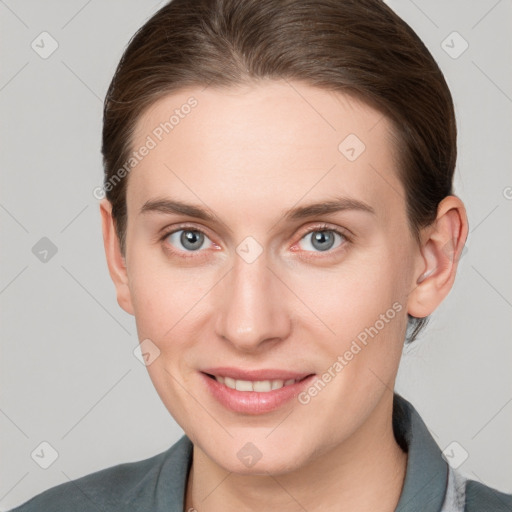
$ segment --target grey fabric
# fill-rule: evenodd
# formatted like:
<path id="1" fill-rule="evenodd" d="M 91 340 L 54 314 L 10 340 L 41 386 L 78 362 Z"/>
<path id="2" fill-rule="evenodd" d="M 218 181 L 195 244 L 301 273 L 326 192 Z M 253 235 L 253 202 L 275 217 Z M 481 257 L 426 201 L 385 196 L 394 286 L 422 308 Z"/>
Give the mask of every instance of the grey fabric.
<path id="1" fill-rule="evenodd" d="M 187 478 L 192 460 L 192 444 L 187 436 L 183 436 L 166 451 L 153 457 L 137 462 L 120 464 L 48 489 L 10 512 L 112 512 L 116 511 L 131 512 L 183 512 Z M 455 472 L 450 472 L 448 465 L 442 457 L 441 452 L 415 408 L 406 400 L 395 392 L 393 412 L 393 428 L 397 441 L 408 454 L 406 475 L 400 499 L 395 512 L 486 512 L 512 512 L 512 495 L 501 493 L 485 485 L 465 479 Z M 466 488 L 466 501 L 464 509 L 460 508 L 464 497 L 462 493 Z"/>
<path id="2" fill-rule="evenodd" d="M 502 493 L 483 484 L 469 479 L 466 484 L 466 493 L 465 512 L 512 512 L 512 494 Z M 512 479 L 512 475 L 508 476 Z"/>
<path id="3" fill-rule="evenodd" d="M 183 512 L 184 493 L 189 466 L 192 458 L 192 444 L 188 438 L 184 436 L 167 451 L 145 460 L 117 465 L 56 486 L 38 495 L 22 505 L 12 510 L 12 512 L 171 512 Z"/>
<path id="4" fill-rule="evenodd" d="M 442 457 L 441 451 L 413 405 L 395 392 L 395 400 L 406 409 L 406 413 L 401 424 L 401 432 L 396 434 L 403 435 L 408 446 L 408 457 L 406 475 L 401 495 L 395 512 L 439 512 L 443 503 L 447 485 L 448 473 L 448 465 Z"/>

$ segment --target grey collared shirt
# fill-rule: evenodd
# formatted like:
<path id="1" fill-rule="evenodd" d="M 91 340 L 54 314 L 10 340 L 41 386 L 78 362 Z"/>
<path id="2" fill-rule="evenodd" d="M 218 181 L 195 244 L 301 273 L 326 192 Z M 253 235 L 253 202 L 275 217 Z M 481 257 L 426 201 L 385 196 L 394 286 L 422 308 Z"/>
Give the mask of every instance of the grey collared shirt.
<path id="1" fill-rule="evenodd" d="M 59 485 L 45 491 L 10 512 L 112 512 L 116 511 L 131 512 L 183 512 L 187 479 L 192 460 L 192 441 L 185 435 L 166 451 L 143 461 L 120 464 Z M 505 494 L 475 481 L 468 480 L 449 466 L 425 424 L 412 404 L 395 392 L 393 412 L 393 429 L 398 443 L 408 454 L 406 474 L 402 491 L 395 512 L 512 512 L 512 494 Z"/>

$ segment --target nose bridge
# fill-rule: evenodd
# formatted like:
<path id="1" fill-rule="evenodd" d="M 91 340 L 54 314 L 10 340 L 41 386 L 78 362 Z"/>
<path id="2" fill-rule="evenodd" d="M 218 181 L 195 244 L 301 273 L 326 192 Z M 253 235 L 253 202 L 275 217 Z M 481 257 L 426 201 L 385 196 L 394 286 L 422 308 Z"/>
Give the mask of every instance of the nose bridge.
<path id="1" fill-rule="evenodd" d="M 222 293 L 222 306 L 217 310 L 216 333 L 239 349 L 246 350 L 253 350 L 267 341 L 283 339 L 287 336 L 290 326 L 285 304 L 282 299 L 283 295 L 278 288 L 279 286 L 273 272 L 268 268 L 269 262 L 266 253 L 262 252 L 255 257 L 254 248 L 241 243 L 237 249 L 232 270 L 223 282 Z"/>

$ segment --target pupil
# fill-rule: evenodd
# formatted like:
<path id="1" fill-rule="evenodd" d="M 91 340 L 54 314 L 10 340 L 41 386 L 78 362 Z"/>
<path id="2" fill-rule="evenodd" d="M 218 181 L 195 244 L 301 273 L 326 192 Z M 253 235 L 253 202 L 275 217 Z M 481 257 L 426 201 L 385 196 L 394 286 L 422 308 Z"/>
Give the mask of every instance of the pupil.
<path id="1" fill-rule="evenodd" d="M 189 249 L 195 249 L 199 248 L 202 244 L 202 234 L 198 232 L 192 231 L 184 231 L 181 236 L 181 242 L 183 246 Z"/>
<path id="2" fill-rule="evenodd" d="M 333 242 L 333 235 L 331 232 L 325 231 L 319 231 L 314 235 L 313 240 L 313 245 L 318 249 L 323 251 L 328 249 L 332 246 Z M 327 246 L 321 244 L 325 244 L 326 241 L 331 243 L 327 243 Z M 317 241 L 320 245 L 318 246 L 316 245 Z"/>

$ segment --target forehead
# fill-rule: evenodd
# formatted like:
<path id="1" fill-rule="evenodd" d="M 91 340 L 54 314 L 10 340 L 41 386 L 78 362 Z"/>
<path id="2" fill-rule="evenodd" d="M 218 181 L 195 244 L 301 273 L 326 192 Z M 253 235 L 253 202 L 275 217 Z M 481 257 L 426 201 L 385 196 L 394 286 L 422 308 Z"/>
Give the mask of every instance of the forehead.
<path id="1" fill-rule="evenodd" d="M 388 211 L 392 208 L 405 209 L 404 192 L 397 175 L 390 121 L 378 111 L 351 96 L 295 82 L 270 81 L 236 88 L 189 88 L 167 95 L 156 102 L 139 118 L 134 131 L 132 150 L 136 151 L 145 146 L 151 146 L 130 173 L 127 195 L 128 210 L 141 207 L 147 199 L 169 195 L 197 203 L 203 202 L 214 210 L 232 206 L 238 217 L 254 214 L 259 204 L 259 215 L 263 215 L 262 207 L 274 207 L 276 212 L 301 200 L 305 202 L 340 194 L 363 200 L 378 210 Z"/>

